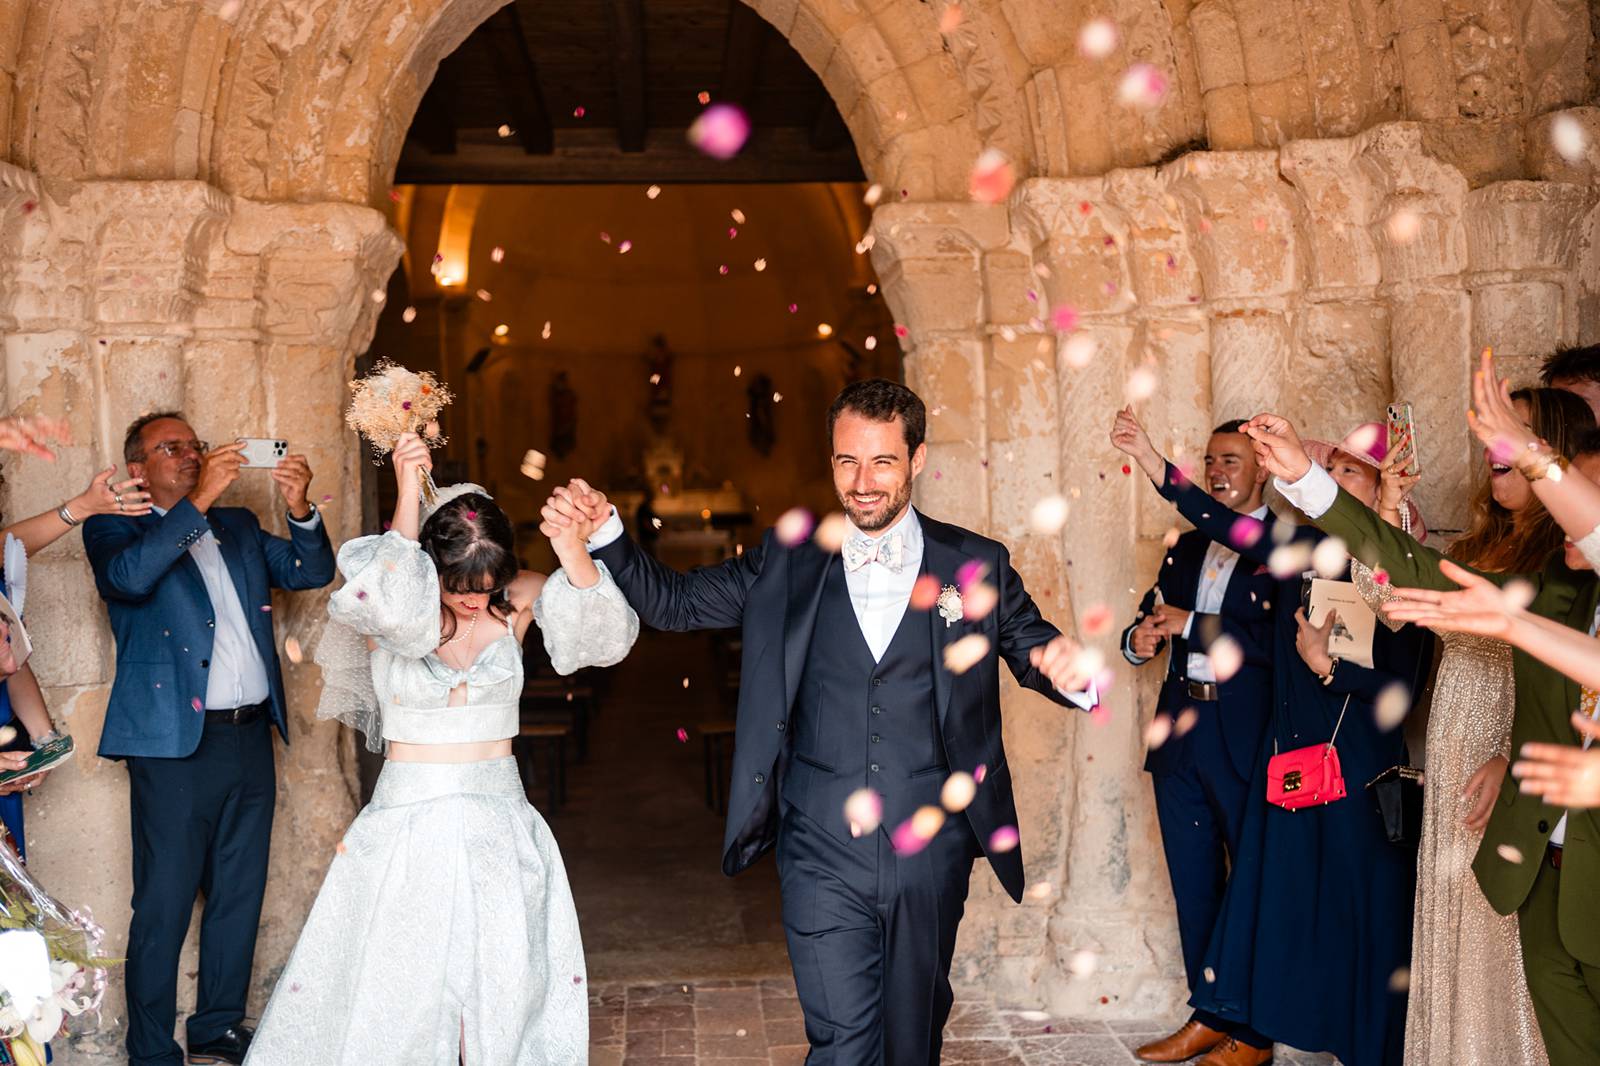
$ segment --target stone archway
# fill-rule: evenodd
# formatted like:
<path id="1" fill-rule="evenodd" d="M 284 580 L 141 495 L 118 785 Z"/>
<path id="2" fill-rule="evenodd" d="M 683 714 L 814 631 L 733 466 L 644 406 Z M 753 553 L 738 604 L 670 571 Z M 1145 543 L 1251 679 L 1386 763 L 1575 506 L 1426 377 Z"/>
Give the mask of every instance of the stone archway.
<path id="1" fill-rule="evenodd" d="M 1212 422 L 1276 403 L 1320 433 L 1339 431 L 1398 392 L 1417 402 L 1431 482 L 1422 497 L 1436 526 L 1459 522 L 1459 503 L 1444 487 L 1469 473 L 1471 450 L 1458 428 L 1471 350 L 1488 341 L 1523 367 L 1554 344 L 1600 340 L 1600 109 L 1573 106 L 1593 96 L 1581 2 L 1541 0 L 1520 20 L 1509 0 L 1481 0 L 1467 17 L 1402 3 L 1380 24 L 1356 0 L 1206 0 L 1191 7 L 1136 0 L 1107 4 L 1124 37 L 1115 59 L 1096 63 L 1077 50 L 1078 14 L 1042 0 L 922 4 L 916 0 L 757 0 L 752 4 L 820 74 L 848 123 L 868 175 L 887 192 L 873 219 L 873 259 L 902 330 L 908 378 L 934 410 L 924 507 L 1007 540 L 1045 613 L 1061 621 L 1093 603 L 1124 613 L 1156 564 L 1168 518 L 1104 444 L 1104 423 L 1141 367 L 1158 379 L 1147 409 L 1174 447 L 1196 443 Z M 78 441 L 54 467 L 23 459 L 7 472 L 6 512 L 42 511 L 114 457 L 120 425 L 149 406 L 187 406 L 203 435 L 226 436 L 254 419 L 308 442 L 338 535 L 357 532 L 357 449 L 340 422 L 343 387 L 401 249 L 380 212 L 403 134 L 438 61 L 493 10 L 496 0 L 374 0 L 346 5 L 239 0 L 151 10 L 118 0 L 46 0 L 0 14 L 0 313 L 8 407 L 68 413 Z M 1008 746 L 1016 762 L 1031 877 L 1050 889 L 1014 909 L 980 876 L 963 936 L 964 976 L 1011 1001 L 1100 1016 L 1162 1013 L 1179 998 L 1172 917 L 1139 761 L 1147 686 L 1120 666 L 1105 721 L 1074 720 L 1028 695 L 1008 695 Z M 268 990 L 355 802 L 349 743 L 313 720 L 315 670 L 289 670 L 296 718 L 257 974 Z M 37 866 L 51 884 L 76 885 L 111 928 L 125 927 L 128 863 L 121 770 L 84 758 L 33 805 Z M 107 636 L 76 540 L 45 552 L 31 616 L 49 701 L 88 745 L 97 738 L 111 674 Z M 980 205 L 967 198 L 969 166 L 983 147 L 1005 150 L 1021 180 L 1006 202 Z M 1165 69 L 1172 88 L 1151 112 L 1116 106 L 1118 72 L 1135 60 Z M 1055 537 L 1029 530 L 1030 503 L 1054 491 L 1070 497 L 1069 524 Z M 1081 367 L 1050 320 L 1065 307 L 1097 352 Z M 1563 158 L 1549 147 L 1558 116 L 1587 131 L 1587 151 Z M 279 629 L 314 633 L 321 602 L 285 601 Z M 114 1038 L 77 1041 L 73 1061 L 111 1061 Z M 1073 976 L 1067 961 L 1082 948 L 1101 955 L 1093 977 Z"/>

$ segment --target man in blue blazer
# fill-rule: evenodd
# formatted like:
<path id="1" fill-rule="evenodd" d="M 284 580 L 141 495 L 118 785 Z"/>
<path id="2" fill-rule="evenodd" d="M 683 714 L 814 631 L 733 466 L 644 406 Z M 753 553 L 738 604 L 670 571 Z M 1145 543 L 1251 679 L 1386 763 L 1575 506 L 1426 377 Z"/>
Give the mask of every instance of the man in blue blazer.
<path id="1" fill-rule="evenodd" d="M 248 509 L 213 506 L 241 472 L 241 444 L 208 449 L 178 413 L 162 412 L 135 420 L 125 436 L 124 455 L 130 475 L 142 478 L 154 510 L 143 517 L 97 516 L 84 523 L 85 547 L 115 635 L 117 668 L 99 749 L 100 756 L 126 760 L 130 778 L 134 894 L 126 971 L 129 1062 L 135 1066 L 169 1066 L 184 1061 L 174 1038 L 178 959 L 197 894 L 204 893 L 196 1012 L 187 1021 L 189 1064 L 242 1063 L 251 1034 L 242 1024 L 265 882 L 276 787 L 271 725 L 288 741 L 285 696 L 270 614 L 270 589 L 313 590 L 332 581 L 335 558 L 325 529 L 307 494 L 312 474 L 304 456 L 290 455 L 270 472 L 288 507 L 290 538 L 268 535 Z"/>
<path id="2" fill-rule="evenodd" d="M 1272 575 L 1199 531 L 1189 531 L 1172 544 L 1153 585 L 1141 602 L 1137 619 L 1122 634 L 1123 655 L 1136 666 L 1153 660 L 1164 646 L 1171 646 L 1156 712 L 1164 742 L 1151 744 L 1144 769 L 1151 773 L 1159 823 L 1178 914 L 1180 942 L 1191 992 L 1203 978 L 1203 959 L 1220 910 L 1232 857 L 1237 855 L 1252 774 L 1272 705 Z M 1269 515 L 1262 498 L 1266 476 L 1239 421 L 1217 426 L 1206 445 L 1203 488 L 1226 510 L 1264 520 Z M 1182 1062 L 1211 1049 L 1236 1028 L 1198 1011 L 1176 1034 L 1138 1049 L 1139 1058 L 1153 1062 Z M 1237 671 L 1220 677 L 1207 653 L 1225 635 L 1242 654 Z"/>

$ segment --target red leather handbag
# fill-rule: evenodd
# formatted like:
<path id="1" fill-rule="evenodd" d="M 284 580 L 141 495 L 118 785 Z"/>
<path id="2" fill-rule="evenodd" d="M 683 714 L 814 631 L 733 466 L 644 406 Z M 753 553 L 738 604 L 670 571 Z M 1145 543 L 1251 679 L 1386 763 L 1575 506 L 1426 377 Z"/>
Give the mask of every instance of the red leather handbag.
<path id="1" fill-rule="evenodd" d="M 1347 695 L 1332 736 L 1328 742 L 1278 753 L 1276 737 L 1274 741 L 1275 754 L 1270 758 L 1267 771 L 1267 802 L 1289 810 L 1297 810 L 1307 807 L 1327 804 L 1346 797 L 1347 793 L 1335 741 L 1350 699 Z"/>

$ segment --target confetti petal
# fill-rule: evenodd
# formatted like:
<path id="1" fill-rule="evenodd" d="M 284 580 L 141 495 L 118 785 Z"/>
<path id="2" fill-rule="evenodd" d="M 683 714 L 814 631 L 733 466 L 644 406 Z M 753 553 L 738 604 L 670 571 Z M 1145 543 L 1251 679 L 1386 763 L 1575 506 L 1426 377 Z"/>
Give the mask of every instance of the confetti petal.
<path id="1" fill-rule="evenodd" d="M 1313 550 L 1311 558 L 1312 567 L 1320 577 L 1331 580 L 1336 579 L 1343 575 L 1349 559 L 1347 546 L 1343 540 L 1337 537 L 1328 536 L 1322 539 Z"/>
<path id="2" fill-rule="evenodd" d="M 1139 63 L 1128 68 L 1118 85 L 1118 100 L 1125 106 L 1145 110 L 1154 109 L 1160 105 L 1167 91 L 1168 83 L 1166 75 L 1159 69 L 1149 64 Z"/>
<path id="3" fill-rule="evenodd" d="M 990 148 L 983 152 L 975 163 L 970 176 L 969 189 L 972 199 L 982 203 L 994 204 L 1004 201 L 1011 192 L 1016 180 L 1014 168 L 1008 157 L 998 149 Z"/>
<path id="4" fill-rule="evenodd" d="M 1521 851 L 1513 845 L 1505 844 L 1497 845 L 1497 855 L 1503 860 L 1509 863 L 1519 865 L 1525 860 Z"/>
<path id="5" fill-rule="evenodd" d="M 687 743 L 689 739 L 688 731 L 684 727 L 679 727 L 676 731 L 676 737 L 680 743 Z"/>
<path id="6" fill-rule="evenodd" d="M 1128 377 L 1125 389 L 1125 395 L 1128 402 L 1133 403 L 1141 402 L 1153 396 L 1157 390 L 1159 383 L 1157 376 L 1150 367 L 1138 367 Z"/>
<path id="7" fill-rule="evenodd" d="M 1069 367 L 1081 369 L 1087 366 L 1093 359 L 1098 350 L 1098 343 L 1089 335 L 1082 333 L 1076 333 L 1067 339 L 1061 350 L 1062 357 Z"/>
<path id="8" fill-rule="evenodd" d="M 1268 567 L 1273 576 L 1280 580 L 1288 579 L 1304 572 L 1310 566 L 1312 553 L 1309 545 L 1302 541 L 1280 545 L 1273 550 L 1268 559 Z"/>
<path id="9" fill-rule="evenodd" d="M 1234 676 L 1243 664 L 1243 652 L 1241 646 L 1230 636 L 1223 634 L 1213 641 L 1207 653 L 1217 681 L 1226 682 Z"/>
<path id="10" fill-rule="evenodd" d="M 847 798 L 844 805 L 844 815 L 855 836 L 864 835 L 875 831 L 881 822 L 882 816 L 882 800 L 878 793 L 869 788 L 862 788 L 851 793 Z"/>
<path id="11" fill-rule="evenodd" d="M 941 14 L 938 27 L 941 35 L 947 36 L 955 32 L 961 25 L 963 18 L 963 12 L 960 4 L 949 4 Z"/>
<path id="12" fill-rule="evenodd" d="M 793 508 L 783 514 L 775 525 L 776 538 L 786 547 L 793 547 L 801 543 L 811 534 L 814 524 L 814 518 L 811 512 L 803 508 Z"/>
<path id="13" fill-rule="evenodd" d="M 1400 726 L 1409 712 L 1411 705 L 1410 691 L 1402 682 L 1392 682 L 1381 690 L 1375 704 L 1375 721 L 1382 731 L 1389 732 Z"/>
<path id="14" fill-rule="evenodd" d="M 1172 735 L 1174 724 L 1173 719 L 1165 714 L 1157 714 L 1146 728 L 1144 736 L 1148 748 L 1152 750 L 1159 749 Z"/>
<path id="15" fill-rule="evenodd" d="M 1078 977 L 1085 978 L 1093 975 L 1098 966 L 1098 954 L 1090 950 L 1080 950 L 1072 955 L 1068 964 L 1069 971 Z"/>
<path id="16" fill-rule="evenodd" d="M 1091 59 L 1104 59 L 1114 51 L 1118 42 L 1118 34 L 1115 26 L 1109 19 L 1097 18 L 1085 24 L 1079 34 L 1078 43 L 1080 54 Z"/>
<path id="17" fill-rule="evenodd" d="M 960 675 L 985 658 L 991 645 L 989 639 L 982 634 L 974 633 L 963 637 L 945 647 L 944 652 L 944 664 L 951 673 Z"/>
<path id="18" fill-rule="evenodd" d="M 941 804 L 949 813 L 957 813 L 966 809 L 975 797 L 976 791 L 976 783 L 973 776 L 963 771 L 956 771 L 947 778 L 941 790 Z"/>
<path id="19" fill-rule="evenodd" d="M 827 552 L 836 554 L 841 550 L 849 528 L 847 518 L 841 512 L 832 512 L 823 518 L 816 528 L 813 538 L 818 547 Z"/>
<path id="20" fill-rule="evenodd" d="M 1555 117 L 1551 124 L 1550 131 L 1551 143 L 1556 152 L 1569 163 L 1578 163 L 1584 157 L 1587 147 L 1587 139 L 1581 125 L 1573 115 L 1562 114 Z"/>
<path id="21" fill-rule="evenodd" d="M 1016 827 L 1007 825 L 994 830 L 989 839 L 988 846 L 990 852 L 997 853 L 1005 853 L 1014 850 L 1020 842 L 1020 835 Z"/>
<path id="22" fill-rule="evenodd" d="M 918 578 L 914 585 L 910 599 L 909 604 L 912 609 L 925 611 L 933 608 L 937 602 L 941 591 L 940 581 L 935 575 L 925 574 Z"/>
<path id="23" fill-rule="evenodd" d="M 1192 730 L 1198 719 L 1198 711 L 1192 707 L 1186 707 L 1179 715 L 1174 724 L 1173 735 L 1182 737 Z"/>
<path id="24" fill-rule="evenodd" d="M 1263 524 L 1249 516 L 1241 516 L 1234 521 L 1230 530 L 1229 539 L 1234 548 L 1249 548 L 1258 542 L 1265 531 Z"/>
<path id="25" fill-rule="evenodd" d="M 1535 587 L 1529 581 L 1519 578 L 1508 581 L 1501 591 L 1502 600 L 1511 611 L 1518 611 L 1528 608 L 1535 596 Z"/>
<path id="26" fill-rule="evenodd" d="M 695 120 L 688 132 L 688 139 L 699 151 L 713 158 L 727 160 L 737 155 L 750 135 L 750 119 L 740 107 L 727 103 L 717 103 L 706 108 Z"/>
<path id="27" fill-rule="evenodd" d="M 1085 637 L 1094 638 L 1104 635 L 1112 629 L 1115 619 L 1114 613 L 1109 605 L 1102 604 L 1095 604 L 1090 606 L 1084 611 L 1080 621 L 1080 629 Z"/>
<path id="28" fill-rule="evenodd" d="M 986 617 L 998 605 L 998 591 L 994 586 L 982 581 L 969 584 L 961 591 L 963 616 L 967 621 L 977 621 Z"/>
<path id="29" fill-rule="evenodd" d="M 1402 208 L 1391 213 L 1384 222 L 1385 233 L 1390 241 L 1397 245 L 1406 245 L 1411 243 L 1418 237 L 1421 227 L 1421 217 L 1414 211 Z"/>
<path id="30" fill-rule="evenodd" d="M 303 660 L 303 655 L 301 647 L 298 641 L 295 637 L 291 636 L 286 638 L 284 646 L 285 654 L 292 664 L 300 664 Z"/>
<path id="31" fill-rule="evenodd" d="M 1030 529 L 1035 533 L 1046 536 L 1052 536 L 1060 532 L 1065 523 L 1068 513 L 1068 501 L 1059 494 L 1044 497 L 1035 504 L 1030 512 L 1029 523 Z"/>

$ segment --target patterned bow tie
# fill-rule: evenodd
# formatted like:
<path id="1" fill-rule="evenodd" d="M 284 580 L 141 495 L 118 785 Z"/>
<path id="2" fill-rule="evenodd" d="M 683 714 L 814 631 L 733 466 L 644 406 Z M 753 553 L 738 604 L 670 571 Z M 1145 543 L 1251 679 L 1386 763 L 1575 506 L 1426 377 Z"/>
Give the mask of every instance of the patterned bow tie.
<path id="1" fill-rule="evenodd" d="M 854 572 L 875 561 L 896 575 L 902 571 L 904 563 L 904 545 L 902 533 L 896 532 L 880 538 L 874 538 L 858 533 L 848 539 L 841 550 L 847 571 Z"/>

